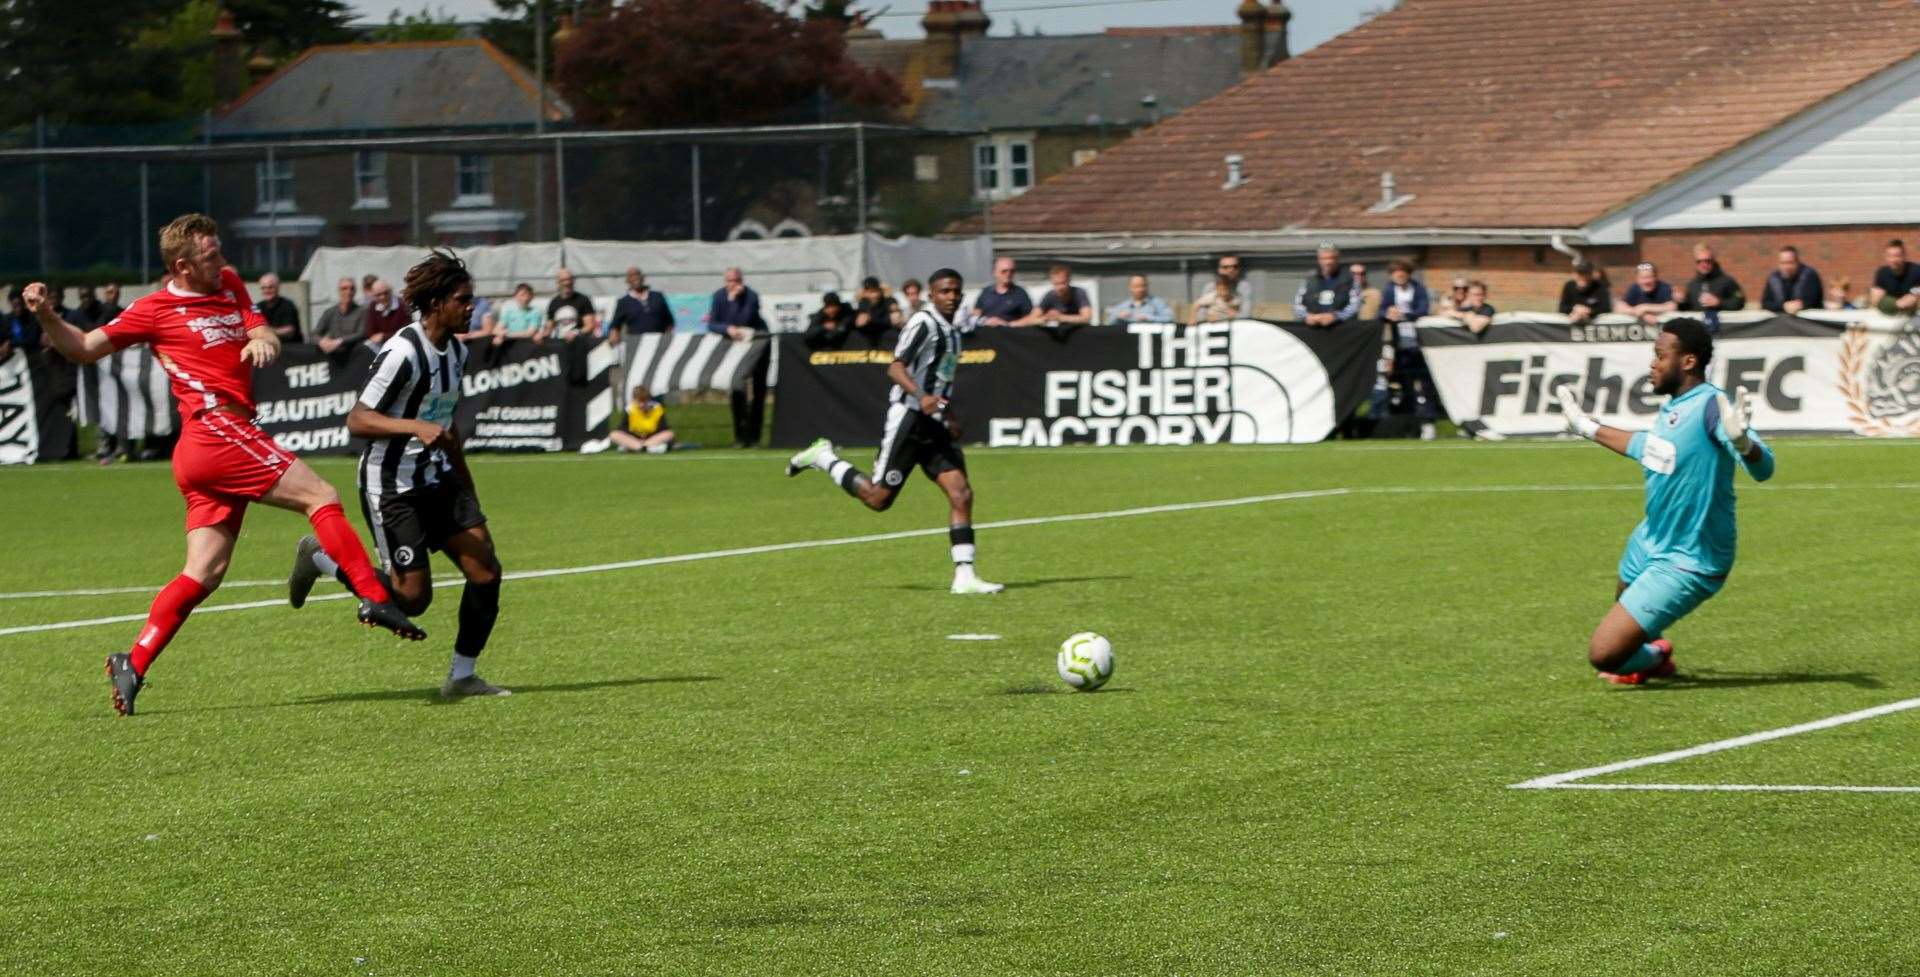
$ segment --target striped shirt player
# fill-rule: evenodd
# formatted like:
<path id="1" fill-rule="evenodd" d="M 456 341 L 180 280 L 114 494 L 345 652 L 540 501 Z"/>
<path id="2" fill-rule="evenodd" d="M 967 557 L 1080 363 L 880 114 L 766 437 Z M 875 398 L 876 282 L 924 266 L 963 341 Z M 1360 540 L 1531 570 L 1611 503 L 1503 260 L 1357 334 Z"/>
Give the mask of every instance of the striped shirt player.
<path id="1" fill-rule="evenodd" d="M 440 550 L 455 562 L 466 579 L 453 658 L 442 696 L 508 694 L 478 677 L 473 670 L 497 617 L 501 571 L 463 452 L 455 422 L 468 350 L 454 335 L 465 330 L 473 302 L 472 280 L 463 263 L 451 253 L 436 251 L 407 273 L 404 299 L 417 316 L 382 345 L 347 423 L 349 434 L 366 440 L 357 469 L 362 508 L 390 577 L 398 605 L 414 614 L 425 612 L 434 595 L 427 554 Z M 300 583 L 294 605 L 299 606 L 315 578 L 334 569 L 323 555 L 305 547 L 297 556 L 292 578 Z"/>
<path id="2" fill-rule="evenodd" d="M 1775 465 L 1771 449 L 1750 429 L 1746 389 L 1739 390 L 1730 404 L 1722 390 L 1704 379 L 1712 354 L 1712 338 L 1700 320 L 1678 319 L 1667 322 L 1656 342 L 1650 376 L 1654 392 L 1671 398 L 1658 414 L 1651 430 L 1634 433 L 1598 424 L 1566 387 L 1556 394 L 1572 429 L 1640 463 L 1645 483 L 1645 516 L 1630 538 L 1618 569 L 1617 602 L 1590 639 L 1589 660 L 1603 677 L 1618 684 L 1634 684 L 1675 674 L 1672 643 L 1663 637 L 1666 630 L 1719 591 L 1733 568 L 1736 545 L 1734 470 L 1743 469 L 1757 482 L 1771 478 Z"/>
<path id="3" fill-rule="evenodd" d="M 255 501 L 302 513 L 315 528 L 315 549 L 324 548 L 343 568 L 348 584 L 360 598 L 359 621 L 417 640 L 426 636 L 394 606 L 344 513 L 333 488 L 256 425 L 251 371 L 276 359 L 280 342 L 252 304 L 238 274 L 226 266 L 215 220 L 191 213 L 169 223 L 160 233 L 160 253 L 169 277 L 159 290 L 139 299 L 102 328 L 86 333 L 59 318 L 47 286 L 36 282 L 23 290 L 23 299 L 52 346 L 69 361 L 82 366 L 134 345 L 146 346 L 167 372 L 182 424 L 172 460 L 174 479 L 186 503 L 187 558 L 181 573 L 159 593 L 131 650 L 108 655 L 106 665 L 116 712 L 132 716 L 149 667 L 200 603 L 221 584 L 249 504 Z"/>
<path id="4" fill-rule="evenodd" d="M 887 373 L 892 382 L 872 479 L 838 456 L 830 440 L 821 437 L 790 459 L 786 471 L 789 478 L 811 468 L 823 471 L 846 492 L 876 512 L 890 508 L 911 469 L 916 466 L 946 491 L 950 504 L 950 554 L 955 567 L 951 593 L 980 594 L 1000 592 L 1002 585 L 981 580 L 974 572 L 975 537 L 971 522 L 972 492 L 949 401 L 962 347 L 962 330 L 956 323 L 962 288 L 961 276 L 951 269 L 940 269 L 928 280 L 930 303 L 913 315 L 902 329 Z"/>

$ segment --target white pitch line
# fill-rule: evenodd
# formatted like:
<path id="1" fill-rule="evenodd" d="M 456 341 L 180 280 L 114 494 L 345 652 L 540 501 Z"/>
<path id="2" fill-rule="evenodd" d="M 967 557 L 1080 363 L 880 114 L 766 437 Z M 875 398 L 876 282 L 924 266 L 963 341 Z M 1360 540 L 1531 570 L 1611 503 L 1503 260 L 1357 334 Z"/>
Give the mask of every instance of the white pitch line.
<path id="1" fill-rule="evenodd" d="M 0 600 L 15 599 L 93 596 L 132 594 L 153 594 L 158 592 L 165 584 L 154 585 L 56 590 L 0 593 Z M 256 580 L 226 581 L 221 584 L 222 589 L 284 585 L 287 581 L 281 580 Z"/>
<path id="2" fill-rule="evenodd" d="M 1920 787 L 1910 786 L 1801 785 L 1710 784 L 1576 783 L 1563 783 L 1546 786 L 1538 789 L 1568 789 L 1630 791 L 1729 792 L 1777 792 L 1800 793 L 1823 792 L 1848 793 L 1920 793 Z"/>
<path id="3" fill-rule="evenodd" d="M 534 579 L 693 562 L 725 558 L 942 535 L 949 531 L 944 527 L 753 546 L 579 566 L 504 573 L 504 579 Z M 1277 493 L 1197 502 L 1175 503 L 1089 513 L 1079 513 L 1005 520 L 978 524 L 975 529 L 998 529 L 1191 511 L 1292 500 L 1346 495 L 1350 490 L 1342 488 Z M 0 628 L 0 636 L 79 628 L 146 620 L 145 613 Z M 285 605 L 285 600 L 267 600 L 198 607 L 194 614 L 205 614 Z M 308 603 L 347 599 L 353 595 L 345 592 L 311 596 Z M 462 585 L 458 577 L 435 581 L 436 588 Z"/>
<path id="4" fill-rule="evenodd" d="M 1599 484 L 1534 484 L 1365 486 L 1357 488 L 1319 491 L 1315 493 L 1250 497 L 1257 502 L 1275 498 L 1341 494 L 1390 494 L 1394 495 L 1592 492 L 1641 492 L 1644 486 L 1632 483 L 1607 483 Z M 0 593 L 0 600 L 156 593 L 164 583 L 150 585 Z M 1766 493 L 1795 491 L 1882 490 L 1906 491 L 1920 489 L 1920 483 L 1897 482 L 1889 483 L 1803 483 L 1761 486 L 1753 490 Z M 508 579 L 621 569 L 654 564 L 630 562 L 508 574 Z M 284 585 L 285 580 L 224 581 L 222 589 Z M 1041 518 L 1048 521 L 1068 521 L 1116 517 L 1114 513 L 1095 513 Z M 1249 504 L 1241 499 L 1210 502 L 1174 504 L 1190 508 Z M 864 542 L 907 537 L 893 533 L 849 538 L 846 542 Z M 832 541 L 813 541 L 781 545 L 791 547 L 835 545 Z M 1017 520 L 980 528 L 1002 528 L 1031 523 Z M 910 530 L 907 535 L 933 535 L 945 530 Z M 719 555 L 739 555 L 759 551 L 751 548 L 744 551 L 715 551 Z M 666 560 L 713 557 L 701 553 L 681 558 L 655 558 Z M 1145 511 L 1179 511 L 1160 506 Z M 1120 515 L 1140 514 L 1129 509 Z M 13 632 L 0 628 L 0 636 Z"/>
<path id="5" fill-rule="evenodd" d="M 1509 785 L 1512 789 L 1547 789 L 1565 787 L 1593 789 L 1655 789 L 1643 785 L 1638 787 L 1578 784 L 1574 782 L 1648 766 L 1669 763 L 1791 736 L 1835 727 L 1920 707 L 1920 698 L 1912 698 L 1791 726 L 1759 732 L 1691 747 L 1590 768 L 1549 775 Z"/>

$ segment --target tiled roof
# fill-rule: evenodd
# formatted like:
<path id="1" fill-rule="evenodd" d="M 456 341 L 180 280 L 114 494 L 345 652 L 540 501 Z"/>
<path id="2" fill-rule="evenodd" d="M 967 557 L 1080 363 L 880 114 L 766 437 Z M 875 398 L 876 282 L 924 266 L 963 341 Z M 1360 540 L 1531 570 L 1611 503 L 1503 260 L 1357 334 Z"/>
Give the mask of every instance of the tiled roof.
<path id="1" fill-rule="evenodd" d="M 300 134 L 325 134 L 531 127 L 538 94 L 532 74 L 484 40 L 326 45 L 311 48 L 216 114 L 212 131 L 217 138 Z M 549 89 L 548 120 L 561 121 L 570 113 Z"/>
<path id="2" fill-rule="evenodd" d="M 1920 51 L 1920 3 L 1908 0 L 1728 0 L 1679 6 L 1665 0 L 1611 0 L 1590 4 L 1545 0 L 1405 0 L 1398 8 L 1183 112 L 993 210 L 994 231 L 1019 234 L 1181 231 L 1261 231 L 1285 228 L 1577 228 L 1591 222 Z M 1391 171 L 1405 205 L 1376 214 L 1382 171 Z M 1223 191 L 1228 153 L 1243 155 L 1248 184 Z"/>
<path id="3" fill-rule="evenodd" d="M 1043 36 L 976 36 L 963 39 L 953 88 L 923 88 L 920 78 L 924 59 L 919 41 L 855 40 L 848 43 L 851 56 L 864 66 L 885 68 L 900 79 L 910 98 L 906 121 L 934 129 L 1036 129 L 1104 124 L 1126 127 L 1146 125 L 1156 111 L 1163 118 L 1216 94 L 1239 80 L 1239 38 L 1230 26 L 1225 30 L 1210 28 L 1111 30 L 1103 34 Z M 1155 96 L 1153 108 L 1140 104 L 1146 95 Z"/>

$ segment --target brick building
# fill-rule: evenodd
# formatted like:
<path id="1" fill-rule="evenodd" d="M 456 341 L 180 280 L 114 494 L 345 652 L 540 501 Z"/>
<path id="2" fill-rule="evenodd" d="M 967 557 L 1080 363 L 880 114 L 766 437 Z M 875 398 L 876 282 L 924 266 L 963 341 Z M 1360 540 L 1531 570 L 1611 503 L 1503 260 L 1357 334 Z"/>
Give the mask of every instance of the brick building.
<path id="1" fill-rule="evenodd" d="M 1157 290 L 1174 302 L 1191 296 L 1222 250 L 1247 256 L 1264 316 L 1282 316 L 1317 243 L 1328 240 L 1368 263 L 1408 257 L 1435 285 L 1456 274 L 1485 279 L 1502 310 L 1551 308 L 1576 252 L 1600 262 L 1619 289 L 1641 258 L 1657 261 L 1670 281 L 1687 278 L 1695 241 L 1715 244 L 1726 267 L 1757 295 L 1779 244 L 1795 243 L 1830 282 L 1845 277 L 1864 287 L 1888 237 L 1920 238 L 1920 177 L 1912 152 L 1920 126 L 1920 4 L 1860 1 L 1732 0 L 1682 9 L 1650 0 L 1581 5 L 1503 0 L 1406 0 L 1363 26 L 1263 72 L 994 209 L 991 227 L 1003 252 L 1069 259 L 1114 281 L 1135 270 L 1164 276 Z"/>
<path id="2" fill-rule="evenodd" d="M 916 139 L 903 166 L 877 168 L 873 198 L 884 229 L 926 234 L 1019 196 L 1052 176 L 1088 162 L 1107 148 L 1226 89 L 1287 57 L 1286 27 L 1290 14 L 1283 3 L 1243 0 L 1234 8 L 1239 24 L 1152 28 L 1113 28 L 1097 34 L 989 36 L 990 20 L 978 0 L 932 0 L 922 21 L 925 39 L 888 39 L 870 28 L 855 25 L 848 33 L 848 54 L 864 66 L 883 69 L 899 80 L 906 98 L 893 121 L 945 134 Z"/>
<path id="3" fill-rule="evenodd" d="M 544 158 L 471 152 L 404 151 L 403 139 L 517 134 L 534 131 L 538 88 L 531 74 L 483 39 L 434 42 L 329 44 L 309 49 L 226 104 L 212 118 L 210 141 L 281 144 L 272 161 L 221 164 L 221 184 L 250 190 L 220 197 L 234 211 L 215 214 L 226 228 L 234 258 L 249 269 L 299 270 L 313 248 L 324 245 L 392 245 L 413 241 L 467 246 L 543 236 L 551 230 L 536 227 L 536 215 L 554 213 L 553 182 Z M 395 138 L 395 151 L 368 149 L 351 152 L 302 150 L 303 139 Z M 550 93 L 543 111 L 548 125 L 568 120 L 568 108 Z"/>

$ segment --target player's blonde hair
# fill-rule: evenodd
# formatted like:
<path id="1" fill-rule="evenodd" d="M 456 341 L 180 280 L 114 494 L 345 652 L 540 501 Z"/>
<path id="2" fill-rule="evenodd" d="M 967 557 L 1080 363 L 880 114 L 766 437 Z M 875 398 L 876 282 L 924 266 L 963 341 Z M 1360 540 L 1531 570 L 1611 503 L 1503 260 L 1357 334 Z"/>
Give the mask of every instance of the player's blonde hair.
<path id="1" fill-rule="evenodd" d="M 198 240 L 206 236 L 217 236 L 219 232 L 218 224 L 212 217 L 197 213 L 190 213 L 176 218 L 160 230 L 159 247 L 163 266 L 171 273 L 175 261 L 191 257 Z"/>

